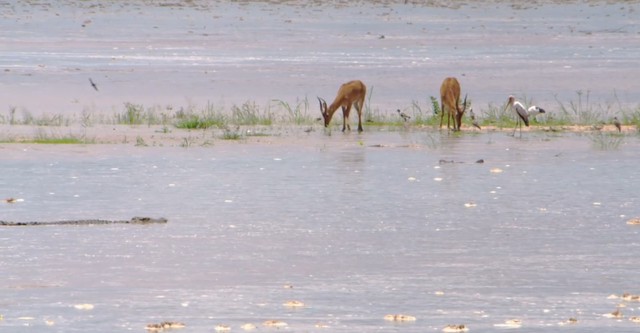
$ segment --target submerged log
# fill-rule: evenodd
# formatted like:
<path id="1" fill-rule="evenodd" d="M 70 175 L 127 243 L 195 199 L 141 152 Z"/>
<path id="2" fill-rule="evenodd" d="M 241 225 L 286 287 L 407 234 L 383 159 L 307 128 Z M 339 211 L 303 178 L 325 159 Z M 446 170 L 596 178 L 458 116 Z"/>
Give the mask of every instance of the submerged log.
<path id="1" fill-rule="evenodd" d="M 165 218 L 138 217 L 134 217 L 129 220 L 108 220 L 96 219 L 74 220 L 50 221 L 40 221 L 22 222 L 4 221 L 0 220 L 0 226 L 36 226 L 59 225 L 94 225 L 117 224 L 151 224 L 166 223 L 169 221 Z"/>

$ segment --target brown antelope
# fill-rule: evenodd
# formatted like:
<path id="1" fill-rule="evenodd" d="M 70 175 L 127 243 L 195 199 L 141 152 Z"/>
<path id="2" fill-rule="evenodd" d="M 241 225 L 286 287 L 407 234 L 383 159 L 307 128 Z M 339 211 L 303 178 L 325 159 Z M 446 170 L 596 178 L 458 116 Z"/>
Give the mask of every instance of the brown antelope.
<path id="1" fill-rule="evenodd" d="M 441 101 L 441 115 L 440 127 L 441 129 L 445 112 L 447 115 L 447 127 L 450 128 L 450 120 L 453 119 L 453 131 L 460 131 L 461 120 L 467 106 L 467 100 L 466 95 L 463 103 L 463 107 L 461 110 L 459 105 L 460 95 L 460 85 L 457 79 L 453 77 L 449 77 L 444 79 L 440 89 Z"/>
<path id="2" fill-rule="evenodd" d="M 343 132 L 347 129 L 351 130 L 349 122 L 349 116 L 352 105 L 354 105 L 358 114 L 358 133 L 363 131 L 361 119 L 362 117 L 362 110 L 366 93 L 366 87 L 362 81 L 354 80 L 341 85 L 339 89 L 336 97 L 332 104 L 328 107 L 324 99 L 318 97 L 320 104 L 320 108 L 324 121 L 325 127 L 328 127 L 333 115 L 338 108 L 341 107 L 343 112 Z"/>

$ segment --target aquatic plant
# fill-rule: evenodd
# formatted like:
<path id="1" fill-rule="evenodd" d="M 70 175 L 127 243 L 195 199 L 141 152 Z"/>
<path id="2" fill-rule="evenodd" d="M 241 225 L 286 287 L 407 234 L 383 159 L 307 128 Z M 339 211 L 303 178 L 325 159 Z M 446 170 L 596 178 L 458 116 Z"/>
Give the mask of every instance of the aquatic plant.
<path id="1" fill-rule="evenodd" d="M 224 140 L 240 140 L 242 137 L 240 133 L 235 131 L 227 130 L 226 129 L 223 133 L 222 138 Z"/>
<path id="2" fill-rule="evenodd" d="M 554 97 L 558 104 L 560 110 L 555 117 L 552 118 L 554 124 L 592 125 L 604 120 L 606 118 L 608 118 L 611 113 L 612 105 L 610 104 L 605 105 L 599 104 L 595 104 L 590 101 L 590 91 L 583 92 L 582 90 L 576 91 L 577 99 L 576 101 L 572 100 L 567 103 L 560 101 L 556 94 Z M 551 117 L 550 115 L 546 117 Z"/>
<path id="3" fill-rule="evenodd" d="M 616 150 L 619 148 L 623 141 L 624 136 L 622 134 L 614 133 L 605 133 L 598 131 L 594 133 L 588 135 L 588 136 L 592 143 L 594 147 L 599 150 Z"/>
<path id="4" fill-rule="evenodd" d="M 205 109 L 200 112 L 194 111 L 192 106 L 186 111 L 182 108 L 175 114 L 176 119 L 173 125 L 177 128 L 188 129 L 207 129 L 211 127 L 216 127 L 220 128 L 227 125 L 227 116 L 222 111 L 218 109 L 210 103 L 207 103 Z"/>
<path id="5" fill-rule="evenodd" d="M 430 96 L 430 98 L 432 106 L 433 114 L 436 115 L 440 114 L 441 110 L 440 111 L 440 106 L 439 102 L 437 98 L 433 96 Z"/>
<path id="6" fill-rule="evenodd" d="M 297 99 L 294 108 L 288 103 L 282 100 L 272 100 L 272 102 L 275 102 L 277 106 L 286 111 L 288 116 L 284 118 L 284 122 L 291 122 L 297 125 L 308 124 L 313 122 L 313 118 L 308 114 L 309 108 L 309 102 L 306 96 L 303 100 Z"/>
<path id="7" fill-rule="evenodd" d="M 144 110 L 143 106 L 139 104 L 135 104 L 127 102 L 124 106 L 125 106 L 125 111 L 122 113 L 116 116 L 118 124 L 137 125 L 144 123 L 142 118 Z"/>
<path id="8" fill-rule="evenodd" d="M 247 101 L 240 106 L 235 105 L 231 107 L 231 122 L 238 125 L 269 125 L 273 124 L 273 115 L 268 108 L 265 112 L 261 112 L 259 108 L 255 102 L 251 101 Z"/>

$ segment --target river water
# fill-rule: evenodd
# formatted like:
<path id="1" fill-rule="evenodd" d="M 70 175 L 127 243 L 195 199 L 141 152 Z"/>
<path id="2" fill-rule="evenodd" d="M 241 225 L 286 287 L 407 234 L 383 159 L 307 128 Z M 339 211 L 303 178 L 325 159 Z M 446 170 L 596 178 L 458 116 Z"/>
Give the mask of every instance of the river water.
<path id="1" fill-rule="evenodd" d="M 35 3 L 6 1 L 0 4 L 0 42 L 2 46 L 0 92 L 0 110 L 15 107 L 18 113 L 77 115 L 81 113 L 106 114 L 121 112 L 125 103 L 165 107 L 176 110 L 180 107 L 205 107 L 209 102 L 224 109 L 252 100 L 265 109 L 276 99 L 294 105 L 301 100 L 315 101 L 317 95 L 330 101 L 341 83 L 354 79 L 363 80 L 369 87 L 368 103 L 372 110 L 387 113 L 417 105 L 425 111 L 430 110 L 429 96 L 439 96 L 439 87 L 444 77 L 455 76 L 461 80 L 463 93 L 468 94 L 478 113 L 492 105 L 503 105 L 510 94 L 544 107 L 549 112 L 560 112 L 560 102 L 566 106 L 589 97 L 590 106 L 607 119 L 624 109 L 637 107 L 640 94 L 638 59 L 640 55 L 640 9 L 635 1 L 605 4 L 600 2 L 531 4 L 525 1 L 501 1 L 446 7 L 381 2 L 353 4 L 324 3 L 195 1 L 154 5 L 147 1 L 67 1 Z M 100 91 L 93 91 L 88 78 L 95 81 Z"/>
<path id="2" fill-rule="evenodd" d="M 255 323 L 260 331 L 271 330 L 260 323 L 276 318 L 290 324 L 282 331 L 393 332 L 441 331 L 446 324 L 466 324 L 472 332 L 493 331 L 507 319 L 522 319 L 524 331 L 635 332 L 639 327 L 627 319 L 640 313 L 640 304 L 607 298 L 610 294 L 640 293 L 637 282 L 640 228 L 624 223 L 639 214 L 637 157 L 640 152 L 640 140 L 627 135 L 617 149 L 598 149 L 597 140 L 578 134 L 524 133 L 522 139 L 497 132 L 451 136 L 434 132 L 366 132 L 361 135 L 314 132 L 280 144 L 227 143 L 201 148 L 135 147 L 127 145 L 50 146 L 13 144 L 3 146 L 0 183 L 4 195 L 25 200 L 2 206 L 2 220 L 21 221 L 84 219 L 126 219 L 137 215 L 169 218 L 166 225 L 130 225 L 7 227 L 0 229 L 1 315 L 0 332 L 85 332 L 144 331 L 145 324 L 170 320 L 188 324 L 181 332 L 212 332 L 216 324 L 227 324 L 237 333 L 243 323 Z M 415 323 L 396 324 L 383 320 L 384 315 L 397 313 L 416 316 Z M 619 320 L 602 317 L 622 303 L 625 318 Z M 293 310 L 282 306 L 287 300 L 302 300 L 306 307 Z M 557 326 L 571 317 L 579 320 L 574 326 Z M 80 304 L 93 304 L 93 310 L 75 309 Z M 330 329 L 316 328 L 317 323 L 327 324 Z"/>

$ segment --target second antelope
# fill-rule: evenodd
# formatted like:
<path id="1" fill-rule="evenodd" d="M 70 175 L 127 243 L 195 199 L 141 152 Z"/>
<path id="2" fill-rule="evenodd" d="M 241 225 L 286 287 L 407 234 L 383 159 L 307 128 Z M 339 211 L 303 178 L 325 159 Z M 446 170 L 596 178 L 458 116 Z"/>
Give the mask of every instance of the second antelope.
<path id="1" fill-rule="evenodd" d="M 464 100 L 462 109 L 460 109 L 460 105 L 459 103 L 461 91 L 460 85 L 457 79 L 453 77 L 448 77 L 443 80 L 440 90 L 441 100 L 441 115 L 440 127 L 441 129 L 445 112 L 447 115 L 447 128 L 450 128 L 450 120 L 453 119 L 453 131 L 460 131 L 461 120 L 467 106 L 467 99 L 466 94 Z"/>
<path id="2" fill-rule="evenodd" d="M 362 81 L 356 80 L 342 84 L 338 91 L 337 95 L 333 102 L 327 107 L 326 101 L 318 96 L 321 112 L 324 119 L 324 124 L 326 128 L 329 125 L 333 115 L 338 108 L 341 107 L 343 114 L 343 132 L 347 129 L 351 130 L 349 122 L 349 116 L 352 105 L 354 105 L 358 114 L 358 132 L 363 132 L 361 117 L 362 119 L 362 110 L 366 93 L 366 87 Z"/>

